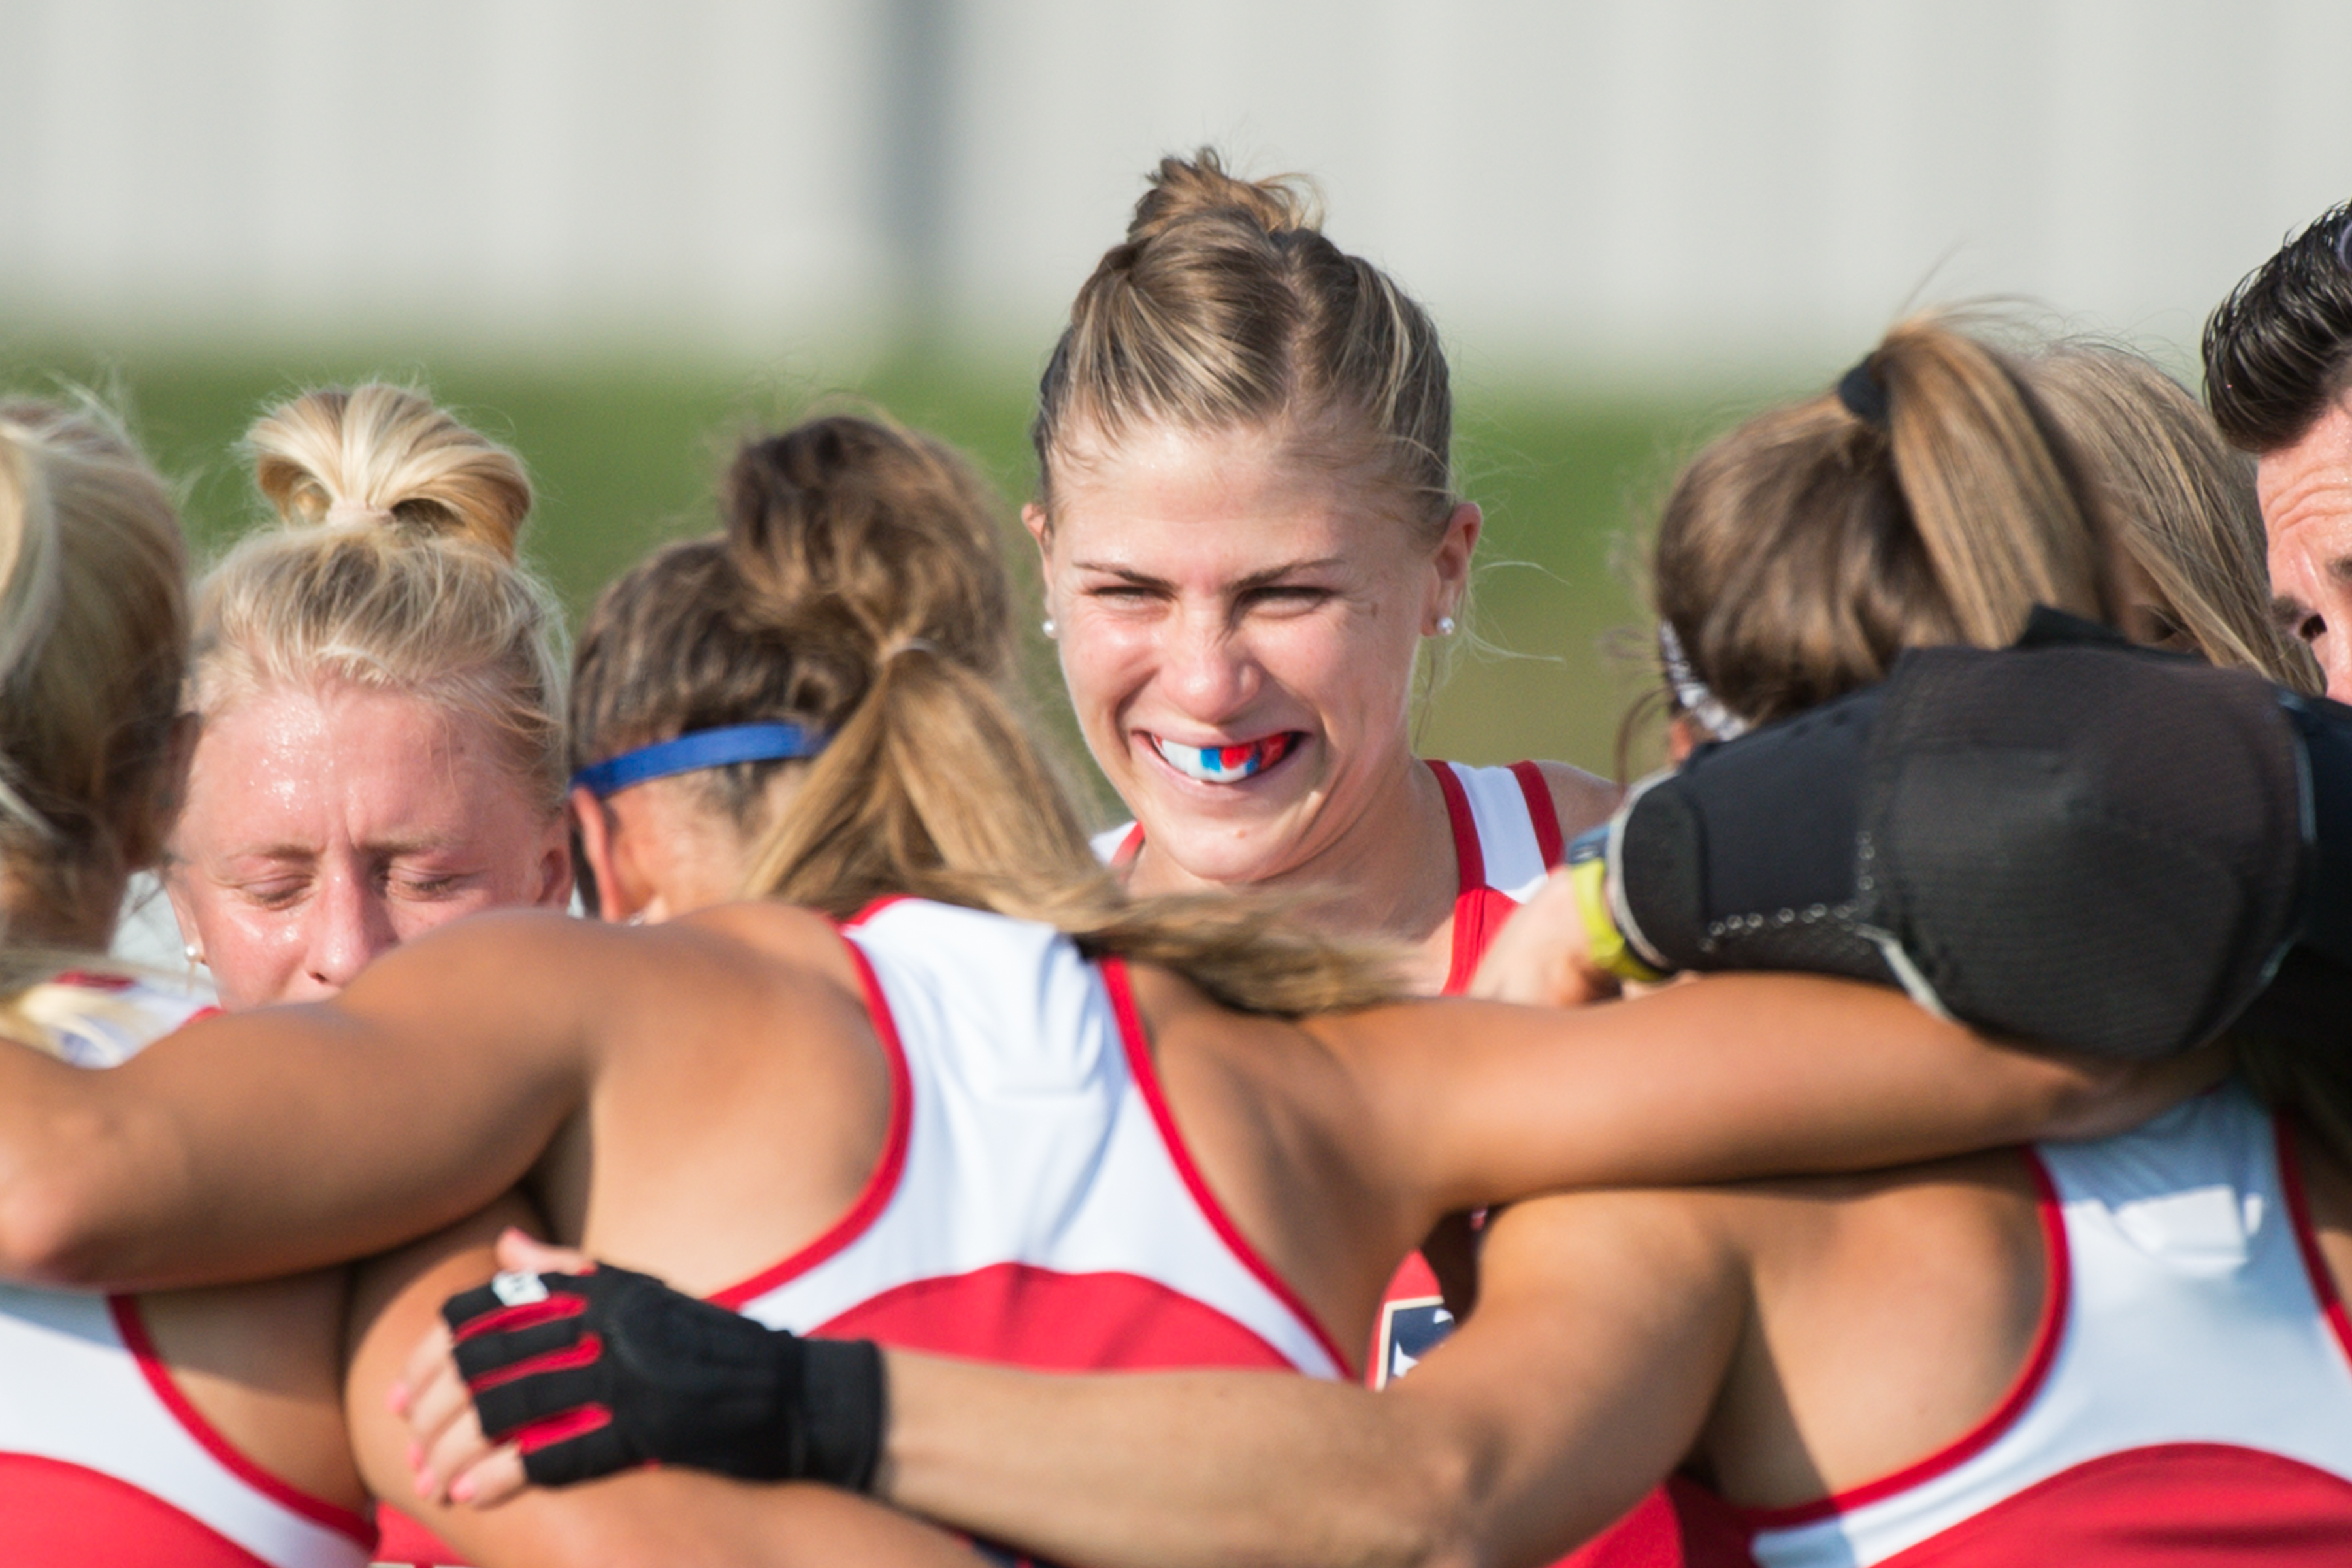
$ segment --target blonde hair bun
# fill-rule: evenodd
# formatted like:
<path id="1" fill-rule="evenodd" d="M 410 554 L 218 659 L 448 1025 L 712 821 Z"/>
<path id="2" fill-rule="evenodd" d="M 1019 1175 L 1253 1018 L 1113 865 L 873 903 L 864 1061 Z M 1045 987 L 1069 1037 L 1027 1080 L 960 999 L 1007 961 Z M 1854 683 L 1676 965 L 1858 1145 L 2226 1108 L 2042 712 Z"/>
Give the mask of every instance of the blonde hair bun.
<path id="1" fill-rule="evenodd" d="M 1129 242 L 1140 245 L 1184 224 L 1208 217 L 1241 217 L 1269 236 L 1292 231 L 1320 232 L 1322 207 L 1311 184 L 1302 175 L 1279 175 L 1249 181 L 1228 173 L 1217 150 L 1203 146 L 1189 161 L 1172 156 L 1163 158 L 1149 179 L 1150 188 L 1138 203 L 1128 230 Z"/>
<path id="2" fill-rule="evenodd" d="M 281 518 L 289 524 L 343 527 L 390 525 L 478 543 L 514 562 L 533 495 L 523 465 L 516 454 L 471 430 L 415 390 L 379 382 L 310 392 L 269 410 L 248 431 L 257 486 Z"/>

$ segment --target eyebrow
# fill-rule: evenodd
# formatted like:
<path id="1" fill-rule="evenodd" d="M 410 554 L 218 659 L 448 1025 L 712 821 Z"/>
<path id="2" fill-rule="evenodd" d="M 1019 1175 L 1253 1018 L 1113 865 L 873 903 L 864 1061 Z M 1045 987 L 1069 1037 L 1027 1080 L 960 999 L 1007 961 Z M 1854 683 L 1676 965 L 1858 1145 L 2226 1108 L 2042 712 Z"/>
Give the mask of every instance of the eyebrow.
<path id="1" fill-rule="evenodd" d="M 1283 563 L 1239 579 L 1231 587 L 1232 592 L 1244 593 L 1275 584 L 1293 574 L 1344 566 L 1345 559 L 1336 555 Z M 1114 576 L 1139 586 L 1168 588 L 1173 585 L 1165 580 L 1116 563 L 1078 560 L 1072 563 L 1075 569 Z"/>
<path id="2" fill-rule="evenodd" d="M 359 847 L 371 857 L 395 858 L 446 850 L 453 847 L 448 839 L 429 837 L 370 841 Z M 230 858 L 255 858 L 276 861 L 310 862 L 320 858 L 321 851 L 317 845 L 281 843 L 233 848 L 227 852 Z"/>

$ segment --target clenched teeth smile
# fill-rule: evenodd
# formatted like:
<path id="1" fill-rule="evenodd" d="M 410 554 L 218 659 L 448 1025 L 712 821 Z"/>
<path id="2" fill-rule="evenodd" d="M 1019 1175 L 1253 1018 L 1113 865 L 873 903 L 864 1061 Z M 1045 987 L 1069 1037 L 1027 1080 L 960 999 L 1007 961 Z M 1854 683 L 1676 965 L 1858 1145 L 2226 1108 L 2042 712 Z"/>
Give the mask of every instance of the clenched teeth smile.
<path id="1" fill-rule="evenodd" d="M 1147 737 L 1157 753 L 1179 772 L 1196 781 L 1223 784 L 1236 783 L 1274 766 L 1288 754 L 1300 737 L 1297 731 L 1283 731 L 1252 742 L 1219 747 L 1201 748 L 1167 742 L 1155 735 Z"/>

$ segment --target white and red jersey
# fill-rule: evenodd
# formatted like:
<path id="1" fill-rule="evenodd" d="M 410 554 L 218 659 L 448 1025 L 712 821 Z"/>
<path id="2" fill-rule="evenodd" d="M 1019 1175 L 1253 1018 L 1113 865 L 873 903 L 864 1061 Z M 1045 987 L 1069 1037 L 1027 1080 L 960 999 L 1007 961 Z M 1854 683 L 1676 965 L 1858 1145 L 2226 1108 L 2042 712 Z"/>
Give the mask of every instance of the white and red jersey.
<path id="1" fill-rule="evenodd" d="M 1468 767 L 1433 759 L 1425 763 L 1441 787 L 1450 821 L 1457 870 L 1451 959 L 1442 994 L 1458 994 L 1465 991 L 1486 948 L 1510 910 L 1534 892 L 1565 851 L 1549 785 L 1537 763 L 1525 761 L 1498 767 Z M 1139 853 L 1144 838 L 1140 823 L 1131 822 L 1097 836 L 1092 843 L 1099 858 L 1115 868 L 1124 868 Z"/>
<path id="2" fill-rule="evenodd" d="M 1441 994 L 1465 993 L 1493 938 L 1517 905 L 1531 896 L 1564 856 L 1565 846 L 1550 789 L 1538 763 L 1527 761 L 1498 767 L 1471 767 L 1429 759 L 1447 807 L 1457 872 L 1450 963 Z M 1431 1268 L 1417 1251 L 1406 1258 L 1385 1290 L 1366 1360 L 1366 1382 L 1382 1388 L 1435 1348 L 1455 1327 Z M 1675 1517 L 1663 1491 L 1655 1491 L 1621 1521 L 1566 1561 L 1579 1568 L 1676 1568 L 1683 1562 Z M 1097 857 L 1117 868 L 1131 861 L 1143 845 L 1140 824 L 1132 823 L 1096 837 Z"/>
<path id="3" fill-rule="evenodd" d="M 2352 1563 L 2352 1329 L 2315 1241 L 2288 1135 L 2239 1084 L 2229 1083 L 2120 1138 L 2030 1152 L 2042 1189 L 2049 1281 L 2041 1329 L 2017 1384 L 1979 1427 L 1941 1451 L 1885 1478 L 1807 1506 L 1738 1510 L 1747 1550 L 1692 1558 L 1778 1568 L 1984 1568 L 2033 1561 L 2081 1566 Z"/>
<path id="4" fill-rule="evenodd" d="M 1326 1378 L 1347 1375 L 1347 1358 L 1289 1287 L 1237 1231 L 1201 1177 L 1171 1119 L 1121 963 L 1087 961 L 1054 928 L 952 906 L 904 899 L 883 902 L 844 929 L 893 1073 L 893 1113 L 883 1155 L 861 1196 L 832 1228 L 792 1258 L 712 1299 L 772 1326 L 1050 1370 L 1098 1370 L 1195 1366 L 1292 1369 Z"/>
<path id="5" fill-rule="evenodd" d="M 239 1453 L 182 1394 L 148 1339 L 135 1299 L 0 1286 L 0 1563 L 36 1568 L 354 1568 L 366 1561 L 374 1532 L 358 1514 L 299 1491 Z M 17 997 L 14 1011 L 39 1026 L 64 1058 L 89 1066 L 117 1065 L 207 1007 L 194 998 L 136 981 L 66 975 Z"/>
<path id="6" fill-rule="evenodd" d="M 1469 767 L 1431 759 L 1426 764 L 1441 787 L 1452 833 L 1458 882 L 1452 923 L 1452 952 L 1442 994 L 1465 993 L 1494 936 L 1517 904 L 1534 893 L 1565 851 L 1549 785 L 1537 763 L 1523 761 L 1506 767 Z M 1385 1293 L 1372 1343 L 1366 1357 L 1368 1381 L 1377 1389 L 1412 1366 L 1451 1331 L 1454 1321 L 1443 1303 L 1435 1276 L 1417 1252 L 1404 1261 Z M 1094 847 L 1107 864 L 1121 868 L 1133 860 L 1142 845 L 1141 825 L 1131 823 L 1097 837 Z"/>
<path id="7" fill-rule="evenodd" d="M 1453 836 L 1457 875 L 1449 969 L 1441 994 L 1465 993 L 1495 935 L 1517 906 L 1536 892 L 1565 850 L 1549 787 L 1537 763 L 1524 761 L 1507 767 L 1466 767 L 1434 760 L 1427 762 L 1443 792 Z M 1419 1252 L 1405 1259 L 1385 1291 L 1367 1365 L 1369 1384 L 1378 1389 L 1406 1371 L 1453 1331 L 1454 1320 L 1444 1305 L 1437 1279 Z"/>

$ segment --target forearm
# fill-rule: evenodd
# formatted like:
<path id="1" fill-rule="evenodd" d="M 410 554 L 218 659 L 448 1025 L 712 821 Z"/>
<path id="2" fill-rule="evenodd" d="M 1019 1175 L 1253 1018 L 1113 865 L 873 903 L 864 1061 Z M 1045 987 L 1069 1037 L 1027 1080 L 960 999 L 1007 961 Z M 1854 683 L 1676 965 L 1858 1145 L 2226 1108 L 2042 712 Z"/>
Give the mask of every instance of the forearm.
<path id="1" fill-rule="evenodd" d="M 1759 1176 L 1878 1168 L 2095 1127 L 2100 1117 L 2141 1117 L 2194 1087 L 2194 1068 L 2144 1068 L 2052 1058 L 1985 1040 L 1874 985 L 1792 975 L 1721 975 L 1676 985 L 1652 995 L 1568 1012 L 1452 1004 L 1424 1020 L 1372 1016 L 1349 1046 L 1368 1103 L 1372 1147 L 1418 1162 L 1432 1208 L 1441 1213 L 1574 1187 L 1690 1184 Z"/>
<path id="2" fill-rule="evenodd" d="M 1079 1377 L 1049 1375 L 891 1352 L 889 1437 L 877 1493 L 900 1507 L 1051 1559 L 1101 1568 L 1225 1568 L 1230 1564 L 1393 1564 L 1444 1563 L 1460 1477 L 1449 1446 L 1409 1430 L 1393 1401 L 1357 1386 L 1276 1373 L 1181 1372 Z"/>
<path id="3" fill-rule="evenodd" d="M 512 921 L 439 933 L 389 955 L 335 1002 L 220 1016 L 185 1027 L 124 1066 L 100 1073 L 72 1068 L 24 1050 L 0 1050 L 0 1273 L 55 1284 L 121 1289 L 208 1284 L 294 1273 L 396 1245 L 469 1214 L 514 1184 L 583 1097 L 591 1068 L 589 1034 L 570 1002 L 590 981 L 560 991 L 569 925 L 551 921 L 532 926 Z"/>

